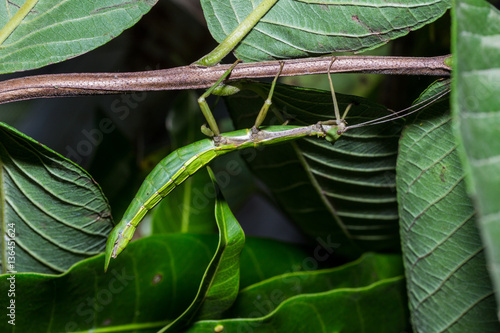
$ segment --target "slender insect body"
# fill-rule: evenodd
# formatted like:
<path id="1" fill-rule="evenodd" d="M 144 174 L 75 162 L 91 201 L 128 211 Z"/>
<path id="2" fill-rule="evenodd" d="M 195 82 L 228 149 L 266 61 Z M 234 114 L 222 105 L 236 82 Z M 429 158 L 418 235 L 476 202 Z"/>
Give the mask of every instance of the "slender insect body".
<path id="1" fill-rule="evenodd" d="M 236 131 L 224 134 L 218 140 L 206 139 L 202 140 L 176 150 L 169 155 L 157 165 L 143 183 L 131 204 L 128 208 L 119 224 L 113 229 L 107 242 L 106 255 L 106 268 L 111 257 L 116 258 L 123 250 L 131 240 L 137 226 L 147 213 L 166 196 L 189 177 L 208 164 L 216 157 L 233 151 L 263 145 L 274 144 L 309 136 L 316 136 L 325 137 L 329 131 L 338 131 L 338 125 L 323 125 L 318 123 L 310 126 L 273 126 L 254 133 L 249 129 Z"/>
<path id="2" fill-rule="evenodd" d="M 215 146 L 212 140 L 206 139 L 174 151 L 159 163 L 152 171 L 143 183 L 131 204 L 126 211 L 121 221 L 113 230 L 108 240 L 106 254 L 111 253 L 111 257 L 116 258 L 119 253 L 123 250 L 131 239 L 138 224 L 150 210 L 174 189 L 190 176 L 208 163 L 218 155 L 214 153 Z"/>
<path id="3" fill-rule="evenodd" d="M 247 129 L 226 133 L 212 139 L 205 139 L 179 149 L 173 152 L 160 162 L 153 170 L 143 183 L 132 203 L 127 210 L 119 224 L 114 228 L 108 240 L 106 251 L 105 268 L 109 265 L 110 257 L 116 258 L 123 250 L 131 240 L 137 226 L 147 213 L 151 209 L 174 189 L 197 171 L 208 164 L 216 157 L 236 150 L 288 141 L 308 136 L 326 137 L 329 141 L 334 142 L 346 131 L 351 128 L 380 123 L 401 117 L 401 112 L 397 112 L 390 118 L 364 124 L 358 124 L 348 127 L 343 119 L 323 122 L 308 126 L 271 126 L 258 131 Z M 431 103 L 436 99 L 427 99 L 417 110 Z M 442 97 L 444 92 L 437 96 Z"/>

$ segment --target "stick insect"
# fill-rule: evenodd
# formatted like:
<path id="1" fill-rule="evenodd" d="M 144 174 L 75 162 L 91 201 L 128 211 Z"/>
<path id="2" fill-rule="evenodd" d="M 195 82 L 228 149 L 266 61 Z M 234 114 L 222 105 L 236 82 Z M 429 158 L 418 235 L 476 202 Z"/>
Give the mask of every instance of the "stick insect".
<path id="1" fill-rule="evenodd" d="M 273 81 L 266 100 L 260 111 L 252 128 L 221 134 L 205 100 L 219 85 L 237 64 L 237 62 L 208 90 L 197 100 L 210 128 L 201 129 L 204 133 L 213 136 L 178 149 L 171 153 L 158 164 L 147 177 L 119 223 L 115 226 L 108 239 L 106 248 L 105 269 L 106 271 L 111 258 L 116 258 L 125 248 L 131 239 L 137 226 L 147 213 L 166 196 L 189 177 L 208 164 L 216 157 L 233 151 L 263 145 L 271 145 L 310 136 L 315 136 L 325 138 L 333 143 L 347 130 L 358 127 L 377 124 L 393 120 L 417 111 L 431 104 L 446 94 L 450 89 L 441 92 L 409 108 L 393 113 L 381 118 L 348 127 L 345 118 L 351 106 L 349 104 L 341 118 L 330 74 L 330 68 L 336 58 L 333 58 L 328 70 L 328 74 L 334 109 L 335 119 L 320 122 L 307 126 L 295 126 L 287 125 L 260 127 L 272 102 L 272 96 L 283 65 Z"/>

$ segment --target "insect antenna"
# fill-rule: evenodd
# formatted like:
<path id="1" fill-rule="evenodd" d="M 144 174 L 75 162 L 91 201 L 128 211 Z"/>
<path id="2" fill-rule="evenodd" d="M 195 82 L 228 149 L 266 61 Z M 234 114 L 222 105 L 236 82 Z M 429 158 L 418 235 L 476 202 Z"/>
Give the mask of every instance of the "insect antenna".
<path id="1" fill-rule="evenodd" d="M 346 130 L 361 127 L 375 125 L 380 124 L 402 118 L 412 114 L 425 108 L 434 103 L 443 97 L 450 92 L 449 83 L 447 85 L 448 87 L 442 91 L 418 103 L 406 108 L 382 117 L 357 124 L 347 127 Z"/>

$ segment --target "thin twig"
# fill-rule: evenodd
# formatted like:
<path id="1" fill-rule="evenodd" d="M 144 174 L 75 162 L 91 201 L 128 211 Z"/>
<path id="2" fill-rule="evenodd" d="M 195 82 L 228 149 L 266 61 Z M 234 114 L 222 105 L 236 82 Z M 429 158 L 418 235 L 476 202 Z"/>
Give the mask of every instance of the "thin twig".
<path id="1" fill-rule="evenodd" d="M 0 82 L 0 104 L 10 102 L 38 98 L 125 93 L 123 92 L 197 89 L 207 88 L 214 84 L 231 65 L 220 65 L 209 67 L 191 65 L 168 69 L 140 72 L 118 73 L 79 73 L 42 75 L 13 79 Z M 425 58 L 401 57 L 359 56 L 338 56 L 331 68 L 331 73 L 363 73 L 417 75 L 450 76 L 451 68 L 443 62 L 448 56 Z M 327 73 L 328 67 L 331 61 L 331 57 L 317 57 L 319 58 L 295 59 L 285 61 L 281 76 L 290 76 Z M 226 82 L 244 79 L 274 77 L 280 68 L 280 61 L 238 64 Z"/>

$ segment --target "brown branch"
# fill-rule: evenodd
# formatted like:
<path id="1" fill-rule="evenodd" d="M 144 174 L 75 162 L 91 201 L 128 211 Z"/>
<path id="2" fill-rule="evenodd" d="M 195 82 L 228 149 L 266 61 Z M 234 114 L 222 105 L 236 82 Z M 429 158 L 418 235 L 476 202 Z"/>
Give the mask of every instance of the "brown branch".
<path id="1" fill-rule="evenodd" d="M 140 72 L 118 73 L 81 73 L 42 75 L 13 79 L 0 82 L 0 104 L 10 102 L 38 98 L 104 94 L 113 94 L 138 91 L 147 91 L 197 89 L 211 87 L 231 65 L 221 65 L 210 67 L 191 65 L 168 69 Z M 450 76 L 451 68 L 443 63 L 448 56 L 431 57 L 427 58 L 360 56 L 338 56 L 331 68 L 331 73 L 339 73 L 343 72 L 360 73 Z M 331 57 L 314 58 L 286 60 L 281 76 L 290 76 L 326 73 Z M 228 81 L 250 78 L 262 78 L 275 76 L 280 66 L 279 61 L 271 61 L 255 63 L 245 63 L 237 65 L 230 75 Z"/>

